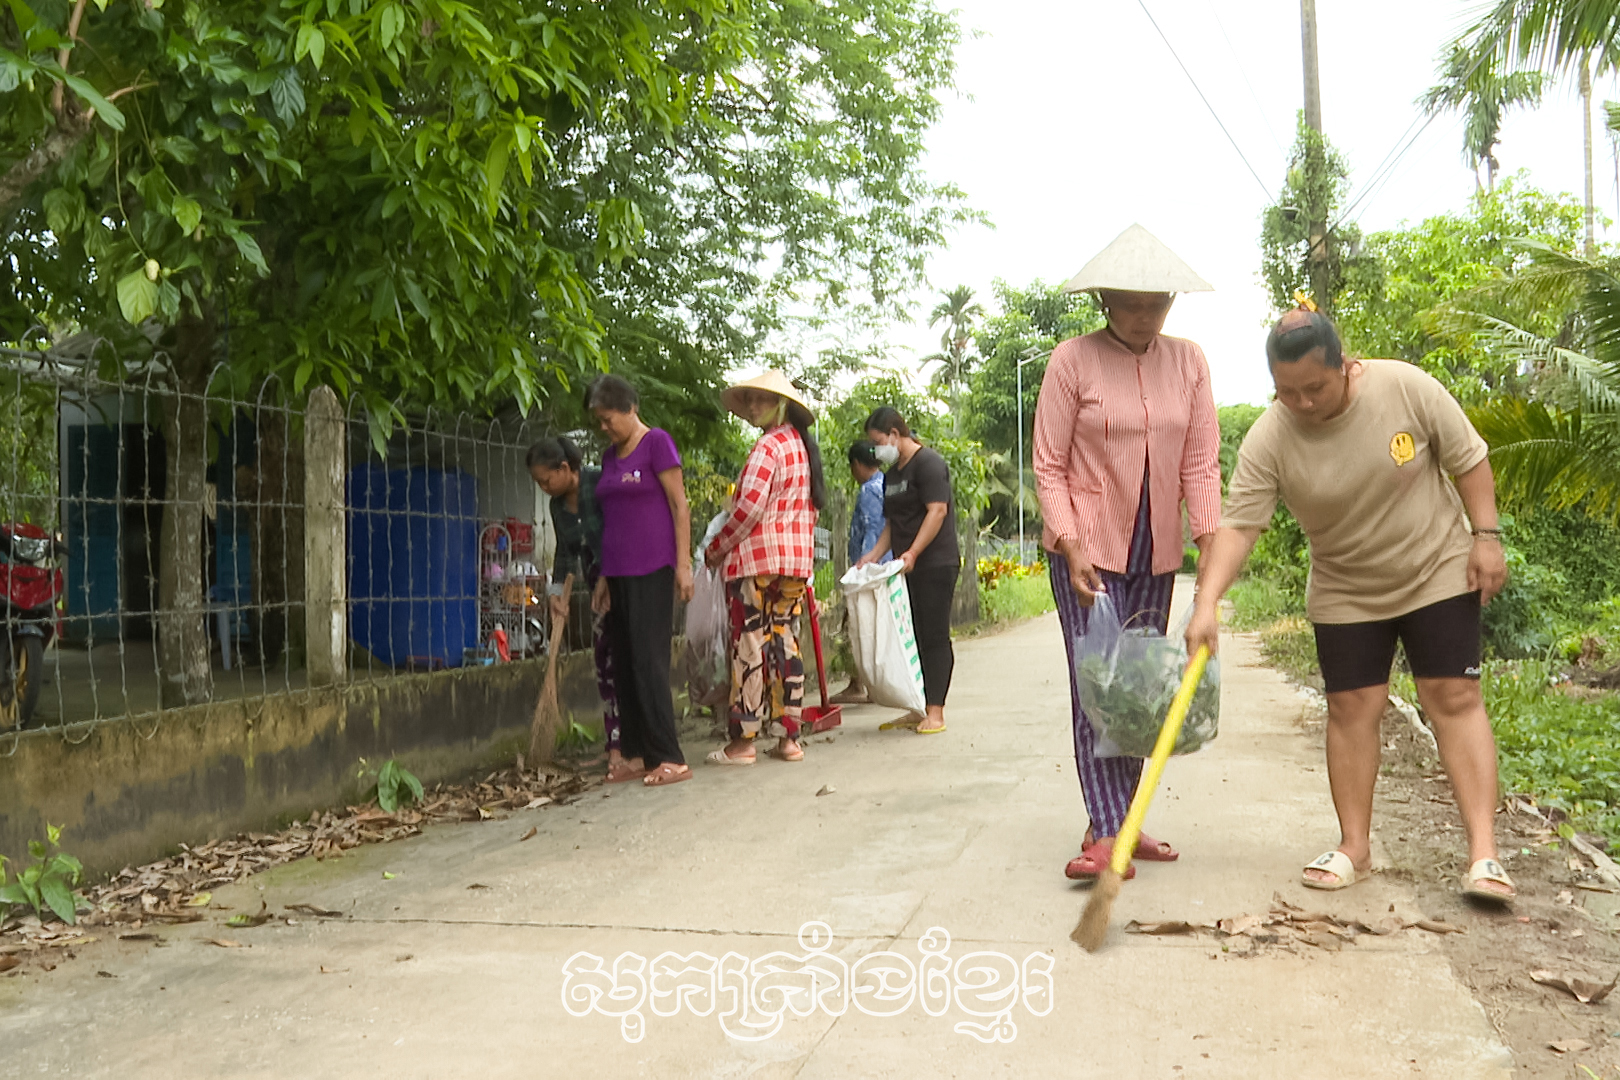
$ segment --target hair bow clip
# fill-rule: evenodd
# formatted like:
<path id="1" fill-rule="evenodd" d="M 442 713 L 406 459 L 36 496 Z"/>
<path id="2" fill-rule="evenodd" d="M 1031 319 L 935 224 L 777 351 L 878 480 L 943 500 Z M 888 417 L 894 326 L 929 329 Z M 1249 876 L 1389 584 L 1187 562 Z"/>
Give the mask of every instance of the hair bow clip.
<path id="1" fill-rule="evenodd" d="M 1319 309 L 1309 293 L 1302 289 L 1296 289 L 1293 294 L 1293 298 L 1300 309 L 1316 313 Z"/>

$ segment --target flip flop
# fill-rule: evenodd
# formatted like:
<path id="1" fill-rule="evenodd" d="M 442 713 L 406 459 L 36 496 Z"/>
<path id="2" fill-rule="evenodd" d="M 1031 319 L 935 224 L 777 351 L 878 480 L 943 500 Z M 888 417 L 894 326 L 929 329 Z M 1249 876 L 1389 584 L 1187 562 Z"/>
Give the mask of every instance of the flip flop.
<path id="1" fill-rule="evenodd" d="M 1095 881 L 1108 866 L 1112 858 L 1114 838 L 1109 838 L 1083 847 L 1081 855 L 1069 861 L 1065 870 L 1066 877 L 1071 880 L 1082 881 Z M 1136 876 L 1136 868 L 1134 862 L 1128 865 L 1124 880 L 1130 880 Z"/>
<path id="2" fill-rule="evenodd" d="M 804 760 L 804 754 L 802 749 L 797 749 L 791 753 L 785 752 L 781 746 L 778 745 L 771 748 L 767 753 L 770 756 L 779 760 L 790 762 L 796 762 Z"/>
<path id="3" fill-rule="evenodd" d="M 923 721 L 923 717 L 909 713 L 899 718 L 879 724 L 879 731 L 885 731 L 903 729 L 914 729 Z"/>
<path id="4" fill-rule="evenodd" d="M 682 764 L 678 765 L 666 762 L 646 774 L 642 779 L 644 786 L 652 787 L 669 785 L 690 780 L 693 774 L 689 766 Z"/>
<path id="5" fill-rule="evenodd" d="M 742 757 L 734 757 L 727 754 L 723 748 L 712 751 L 707 755 L 705 760 L 710 763 L 725 766 L 750 766 L 755 764 L 756 756 L 752 754 Z"/>
<path id="6" fill-rule="evenodd" d="M 925 728 L 919 725 L 913 729 L 916 734 L 923 735 L 930 735 L 943 733 L 947 730 L 947 726 L 942 723 L 938 728 Z"/>
<path id="7" fill-rule="evenodd" d="M 1359 876 L 1351 859 L 1341 851 L 1335 850 L 1323 854 L 1305 867 L 1301 875 L 1301 884 L 1308 888 L 1326 891 L 1336 891 L 1349 887 L 1357 881 Z M 1312 878 L 1303 872 L 1310 870 L 1319 870 L 1333 875 L 1335 880 L 1325 881 Z"/>
<path id="8" fill-rule="evenodd" d="M 1179 859 L 1179 853 L 1167 842 L 1157 840 L 1141 832 L 1133 856 L 1133 861 L 1174 862 Z M 1094 834 L 1088 829 L 1082 845 L 1083 850 L 1095 842 Z"/>
<path id="9" fill-rule="evenodd" d="M 1471 865 L 1464 879 L 1463 894 L 1469 897 L 1504 904 L 1511 903 L 1516 897 L 1516 887 L 1500 864 L 1494 859 L 1480 859 Z M 1507 887 L 1507 892 L 1495 891 L 1483 887 L 1481 882 L 1496 882 Z"/>

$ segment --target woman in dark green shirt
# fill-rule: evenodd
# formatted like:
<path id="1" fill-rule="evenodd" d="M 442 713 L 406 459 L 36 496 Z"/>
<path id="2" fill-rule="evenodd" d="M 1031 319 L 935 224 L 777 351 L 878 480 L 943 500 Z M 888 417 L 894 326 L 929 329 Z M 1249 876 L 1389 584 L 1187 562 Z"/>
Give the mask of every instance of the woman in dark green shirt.
<path id="1" fill-rule="evenodd" d="M 594 495 L 601 472 L 599 468 L 583 467 L 581 450 L 569 439 L 561 436 L 542 440 L 529 448 L 525 461 L 535 482 L 550 498 L 550 510 L 556 544 L 550 580 L 562 583 L 570 573 L 574 578 L 573 594 L 568 598 L 567 645 L 570 649 L 584 648 L 587 638 L 593 650 L 598 687 L 604 706 L 604 723 L 608 752 L 608 782 L 622 782 L 636 777 L 621 754 L 619 717 L 608 632 L 610 612 L 595 612 L 590 600 L 600 576 L 602 520 Z"/>

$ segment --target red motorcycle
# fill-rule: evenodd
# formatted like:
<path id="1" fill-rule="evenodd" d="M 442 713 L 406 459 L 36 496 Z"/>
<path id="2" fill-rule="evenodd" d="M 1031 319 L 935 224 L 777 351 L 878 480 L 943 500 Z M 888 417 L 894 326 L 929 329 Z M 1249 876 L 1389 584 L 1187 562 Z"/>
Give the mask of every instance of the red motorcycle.
<path id="1" fill-rule="evenodd" d="M 0 523 L 0 629 L 5 647 L 0 657 L 0 732 L 26 726 L 34 716 L 45 674 L 44 649 L 59 630 L 59 599 L 64 593 L 63 572 L 53 564 L 58 546 L 42 528 L 28 523 Z"/>

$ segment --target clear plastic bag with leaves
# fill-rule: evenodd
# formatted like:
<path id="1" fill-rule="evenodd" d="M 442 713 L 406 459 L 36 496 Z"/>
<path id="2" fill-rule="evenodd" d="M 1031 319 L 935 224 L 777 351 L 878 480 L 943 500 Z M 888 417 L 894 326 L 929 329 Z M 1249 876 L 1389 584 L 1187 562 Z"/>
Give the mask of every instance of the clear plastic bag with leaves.
<path id="1" fill-rule="evenodd" d="M 1183 637 L 1191 609 L 1169 636 L 1150 625 L 1141 625 L 1137 616 L 1122 623 L 1112 599 L 1104 594 L 1091 611 L 1086 632 L 1075 637 L 1075 678 L 1080 699 L 1095 736 L 1094 747 L 1097 757 L 1150 757 L 1188 661 Z M 1197 751 L 1217 736 L 1220 702 L 1220 675 L 1218 659 L 1212 657 L 1197 688 L 1172 754 L 1179 756 Z"/>

